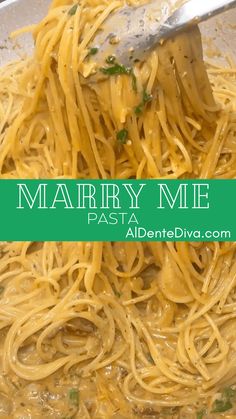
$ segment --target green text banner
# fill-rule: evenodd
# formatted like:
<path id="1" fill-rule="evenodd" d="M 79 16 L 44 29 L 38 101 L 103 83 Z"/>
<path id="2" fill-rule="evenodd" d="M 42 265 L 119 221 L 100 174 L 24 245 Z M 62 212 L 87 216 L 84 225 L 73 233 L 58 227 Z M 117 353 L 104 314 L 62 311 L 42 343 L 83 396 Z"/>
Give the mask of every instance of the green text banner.
<path id="1" fill-rule="evenodd" d="M 236 241 L 236 215 L 235 211 L 236 197 L 236 180 L 212 180 L 208 181 L 190 180 L 112 180 L 108 181 L 98 180 L 61 180 L 0 180 L 0 214 L 1 218 L 0 241 L 7 241 Z"/>

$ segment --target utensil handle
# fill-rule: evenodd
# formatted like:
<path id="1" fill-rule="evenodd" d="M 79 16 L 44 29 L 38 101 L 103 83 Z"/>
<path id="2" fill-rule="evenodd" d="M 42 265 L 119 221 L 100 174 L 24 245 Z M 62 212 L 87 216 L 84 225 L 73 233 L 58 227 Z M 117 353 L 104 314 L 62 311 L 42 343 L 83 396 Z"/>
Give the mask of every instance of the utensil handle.
<path id="1" fill-rule="evenodd" d="M 190 0 L 174 12 L 167 20 L 163 25 L 161 30 L 164 37 L 166 32 L 170 31 L 170 35 L 181 30 L 183 28 L 187 26 L 185 25 L 197 24 L 225 11 L 230 9 L 236 7 L 236 0 Z"/>

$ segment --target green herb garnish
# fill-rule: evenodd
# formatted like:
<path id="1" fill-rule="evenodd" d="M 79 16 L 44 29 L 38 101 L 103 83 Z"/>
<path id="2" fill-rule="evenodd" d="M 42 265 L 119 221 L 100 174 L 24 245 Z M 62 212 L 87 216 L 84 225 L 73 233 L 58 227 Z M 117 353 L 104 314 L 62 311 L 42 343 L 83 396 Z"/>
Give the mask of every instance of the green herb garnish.
<path id="1" fill-rule="evenodd" d="M 127 142 L 128 135 L 128 131 L 125 129 L 120 130 L 117 134 L 117 141 L 121 144 L 126 144 Z"/>
<path id="2" fill-rule="evenodd" d="M 79 393 L 77 389 L 73 388 L 69 390 L 68 394 L 70 403 L 78 407 L 79 403 Z"/>
<path id="3" fill-rule="evenodd" d="M 106 68 L 106 67 L 101 68 L 101 72 L 106 75 L 118 75 L 125 74 L 130 75 L 131 69 L 117 63 L 116 62 L 113 66 L 109 67 Z"/>
<path id="4" fill-rule="evenodd" d="M 143 105 L 138 105 L 135 109 L 135 113 L 136 115 L 140 115 L 142 113 L 143 109 Z"/>
<path id="5" fill-rule="evenodd" d="M 137 92 L 137 80 L 135 75 L 133 69 L 131 69 L 132 84 L 132 87 L 135 92 Z"/>
<path id="6" fill-rule="evenodd" d="M 230 410 L 233 406 L 232 401 L 235 399 L 236 395 L 236 390 L 235 390 L 230 387 L 226 387 L 222 392 L 222 398 L 220 399 L 216 399 L 214 402 L 213 406 L 212 413 L 224 412 Z"/>
<path id="7" fill-rule="evenodd" d="M 145 104 L 151 101 L 152 99 L 152 95 L 147 93 L 144 89 L 143 94 L 143 103 Z"/>
<path id="8" fill-rule="evenodd" d="M 69 10 L 68 14 L 71 16 L 75 15 L 78 7 L 79 6 L 75 4 L 74 6 L 71 6 L 73 7 Z"/>
<path id="9" fill-rule="evenodd" d="M 140 115 L 142 112 L 146 104 L 150 102 L 152 99 L 152 95 L 147 93 L 145 89 L 143 92 L 142 102 L 141 100 L 140 104 L 135 108 L 135 111 L 136 115 Z"/>
<path id="10" fill-rule="evenodd" d="M 132 80 L 132 86 L 134 91 L 137 92 L 137 82 L 136 77 L 132 68 L 131 67 L 127 67 L 123 65 L 116 62 L 116 60 L 115 56 L 107 56 L 106 63 L 110 65 L 110 67 L 104 67 L 100 68 L 100 70 L 103 74 L 111 76 L 114 75 L 127 75 L 131 76 Z"/>
<path id="11" fill-rule="evenodd" d="M 88 55 L 91 56 L 96 55 L 99 49 L 100 48 L 95 47 L 91 47 L 93 48 L 90 48 Z"/>
<path id="12" fill-rule="evenodd" d="M 233 406 L 230 400 L 220 400 L 216 399 L 214 403 L 212 413 L 220 412 L 224 412 L 230 410 Z"/>
<path id="13" fill-rule="evenodd" d="M 196 417 L 196 419 L 203 419 L 204 415 L 206 415 L 206 411 L 207 410 L 203 409 L 202 410 L 197 412 Z"/>

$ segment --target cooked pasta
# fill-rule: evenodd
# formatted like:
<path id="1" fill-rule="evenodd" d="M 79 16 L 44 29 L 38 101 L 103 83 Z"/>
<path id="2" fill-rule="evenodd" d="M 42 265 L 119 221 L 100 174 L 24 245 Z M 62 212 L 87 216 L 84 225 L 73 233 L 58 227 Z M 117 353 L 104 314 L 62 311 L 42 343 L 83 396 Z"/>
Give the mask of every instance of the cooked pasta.
<path id="1" fill-rule="evenodd" d="M 135 418 L 189 418 L 234 417 L 236 362 L 236 247 L 234 243 L 33 243 L 1 242 L 0 247 L 0 405 L 0 416 L 7 418 Z M 92 39 L 110 13 L 127 3 L 122 0 L 81 0 L 79 4 L 70 0 L 54 0 L 46 17 L 38 24 L 26 29 L 32 31 L 36 43 L 33 57 L 11 63 L 0 69 L 0 179 L 90 178 L 115 179 L 170 178 L 234 178 L 236 174 L 236 69 L 231 59 L 225 67 L 204 63 L 200 31 L 196 26 L 158 46 L 144 62 L 139 62 L 122 74 L 110 75 L 115 58 L 108 58 L 105 70 L 96 67 L 96 51 Z M 129 5 L 139 5 L 141 1 L 130 0 Z"/>

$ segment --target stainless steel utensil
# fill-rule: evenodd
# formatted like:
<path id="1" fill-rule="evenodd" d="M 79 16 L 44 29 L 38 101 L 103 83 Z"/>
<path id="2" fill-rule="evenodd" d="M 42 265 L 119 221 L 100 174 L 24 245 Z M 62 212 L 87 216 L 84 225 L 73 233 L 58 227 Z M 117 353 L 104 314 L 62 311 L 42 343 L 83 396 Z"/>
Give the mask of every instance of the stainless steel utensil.
<path id="1" fill-rule="evenodd" d="M 126 6 L 113 13 L 105 20 L 102 30 L 98 32 L 93 41 L 91 47 L 97 48 L 97 52 L 92 59 L 98 64 L 103 65 L 107 57 L 111 55 L 115 55 L 117 62 L 127 67 L 132 66 L 135 61 L 144 59 L 146 54 L 156 46 L 160 42 L 184 30 L 191 25 L 197 24 L 225 11 L 236 6 L 236 0 L 190 0 L 182 6 L 176 10 L 166 19 L 166 12 L 160 5 L 160 0 L 155 0 L 137 8 Z"/>

